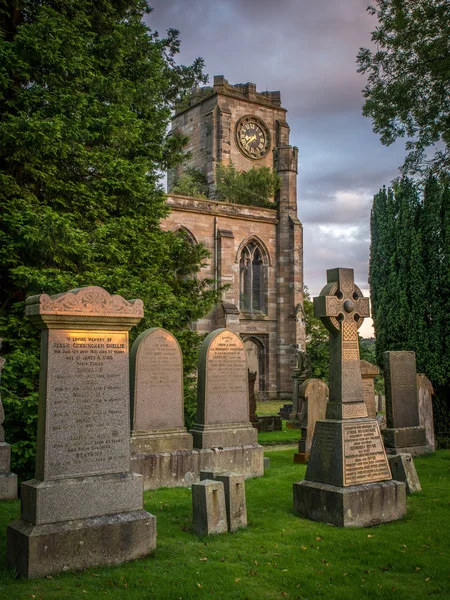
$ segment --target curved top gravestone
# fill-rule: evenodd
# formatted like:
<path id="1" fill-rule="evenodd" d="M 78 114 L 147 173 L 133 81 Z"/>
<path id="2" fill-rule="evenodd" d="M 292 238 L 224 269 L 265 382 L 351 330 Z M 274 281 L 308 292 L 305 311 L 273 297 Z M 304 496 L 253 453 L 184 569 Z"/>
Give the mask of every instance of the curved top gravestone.
<path id="1" fill-rule="evenodd" d="M 246 352 L 242 341 L 238 335 L 227 329 L 217 329 L 208 335 L 203 342 L 200 350 L 198 376 L 197 419 L 192 431 L 195 448 L 228 447 L 249 444 L 255 444 L 257 440 L 257 433 L 249 421 L 248 376 L 248 370 Z"/>
<path id="2" fill-rule="evenodd" d="M 184 427 L 183 370 L 182 351 L 176 338 L 169 332 L 161 328 L 152 328 L 140 334 L 133 344 L 130 354 L 131 366 L 131 426 L 133 431 L 145 431 Z"/>
<path id="3" fill-rule="evenodd" d="M 199 371 L 197 407 L 197 423 L 212 424 L 221 424 L 233 422 L 248 422 L 249 418 L 248 389 L 248 372 L 246 352 L 242 341 L 238 335 L 227 329 L 218 329 L 209 334 L 205 339 L 201 347 L 199 359 Z"/>

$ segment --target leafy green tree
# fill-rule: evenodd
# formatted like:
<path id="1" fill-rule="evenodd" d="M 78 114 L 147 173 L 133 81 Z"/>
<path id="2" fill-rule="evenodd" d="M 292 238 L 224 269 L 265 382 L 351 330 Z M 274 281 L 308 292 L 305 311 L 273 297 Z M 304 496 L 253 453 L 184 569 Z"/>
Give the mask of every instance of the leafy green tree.
<path id="1" fill-rule="evenodd" d="M 189 245 L 184 238 L 161 230 L 160 222 L 167 214 L 165 196 L 159 182 L 160 172 L 180 162 L 185 138 L 165 135 L 174 103 L 202 79 L 202 61 L 198 59 L 190 66 L 177 66 L 174 60 L 180 44 L 176 31 L 170 29 L 165 39 L 146 28 L 141 17 L 150 11 L 145 0 L 20 0 L 2 0 L 0 7 L 0 290 L 0 335 L 4 340 L 2 354 L 6 359 L 1 384 L 7 424 L 6 431 L 13 446 L 13 468 L 23 476 L 32 473 L 36 422 L 39 357 L 39 331 L 24 318 L 24 303 L 27 296 L 44 292 L 54 294 L 81 286 L 97 285 L 126 298 L 142 298 L 146 316 L 133 335 L 150 326 L 163 326 L 177 334 L 185 352 L 185 372 L 192 370 L 200 340 L 187 326 L 210 310 L 217 296 L 207 281 L 195 276 L 208 255 L 203 247 Z"/>
<path id="2" fill-rule="evenodd" d="M 229 165 L 219 164 L 216 171 L 216 191 L 220 200 L 240 204 L 275 208 L 275 203 L 271 200 L 274 196 L 280 185 L 280 178 L 276 172 L 267 167 L 253 168 L 247 171 L 239 171 L 235 168 L 234 164 L 230 161 Z"/>
<path id="3" fill-rule="evenodd" d="M 368 11 L 377 18 L 379 24 L 372 34 L 372 40 L 377 47 L 373 50 L 361 47 L 357 60 L 360 72 L 368 75 L 368 83 L 364 90 L 365 102 L 362 113 L 373 120 L 374 131 L 380 134 L 382 143 L 388 146 L 399 138 L 408 137 L 406 148 L 409 152 L 403 168 L 405 172 L 417 172 L 430 170 L 436 173 L 450 171 L 450 53 L 449 45 L 450 33 L 450 3 L 446 0 L 375 0 L 373 6 L 369 6 Z M 426 150 L 439 142 L 433 158 L 428 158 Z"/>
<path id="4" fill-rule="evenodd" d="M 448 316 L 450 312 L 450 199 L 448 179 L 439 180 L 431 176 L 427 179 L 422 194 L 418 190 L 418 185 L 406 178 L 396 182 L 392 189 L 383 189 L 375 196 L 371 216 L 371 234 L 370 279 L 374 325 L 376 333 L 376 351 L 378 364 L 382 366 L 383 352 L 390 350 L 410 350 L 416 353 L 418 371 L 426 374 L 432 382 L 436 393 L 436 424 L 439 434 L 450 430 L 450 352 Z"/>
<path id="5" fill-rule="evenodd" d="M 169 191 L 169 193 L 178 194 L 198 198 L 208 198 L 209 190 L 208 182 L 206 176 L 200 171 L 194 168 L 187 168 L 175 182 Z"/>
<path id="6" fill-rule="evenodd" d="M 306 350 L 307 354 L 310 359 L 312 368 L 312 376 L 316 378 L 320 378 L 324 380 L 328 383 L 329 373 L 329 332 L 324 326 L 320 318 L 314 316 L 314 309 L 313 302 L 306 287 L 304 293 L 304 307 L 306 322 Z"/>

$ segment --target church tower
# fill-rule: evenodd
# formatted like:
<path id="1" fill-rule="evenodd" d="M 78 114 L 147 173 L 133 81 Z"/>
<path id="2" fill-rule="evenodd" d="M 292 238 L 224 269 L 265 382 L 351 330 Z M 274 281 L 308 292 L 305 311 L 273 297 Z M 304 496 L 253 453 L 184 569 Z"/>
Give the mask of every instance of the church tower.
<path id="1" fill-rule="evenodd" d="M 167 229 L 183 229 L 194 243 L 202 242 L 211 251 L 211 263 L 204 271 L 204 276 L 216 279 L 220 285 L 229 284 L 222 301 L 211 316 L 195 324 L 198 331 L 206 332 L 218 327 L 228 327 L 241 335 L 247 350 L 250 370 L 258 372 L 256 391 L 261 398 L 290 397 L 292 393 L 291 375 L 297 349 L 305 350 L 305 324 L 303 308 L 303 245 L 302 226 L 297 214 L 297 191 L 296 186 L 298 149 L 289 145 L 289 127 L 286 121 L 286 110 L 281 105 L 280 92 L 257 92 L 254 83 L 230 85 L 223 76 L 214 76 L 214 86 L 196 89 L 186 105 L 179 109 L 173 117 L 172 128 L 189 137 L 186 153 L 190 154 L 185 163 L 168 173 L 168 203 L 173 211 L 162 225 Z M 265 166 L 275 169 L 280 177 L 280 187 L 271 209 L 217 201 L 215 183 L 216 169 L 219 164 L 229 165 L 230 160 L 239 171 Z M 209 188 L 209 200 L 197 199 L 171 194 L 170 188 L 186 168 L 196 168 L 206 176 Z"/>

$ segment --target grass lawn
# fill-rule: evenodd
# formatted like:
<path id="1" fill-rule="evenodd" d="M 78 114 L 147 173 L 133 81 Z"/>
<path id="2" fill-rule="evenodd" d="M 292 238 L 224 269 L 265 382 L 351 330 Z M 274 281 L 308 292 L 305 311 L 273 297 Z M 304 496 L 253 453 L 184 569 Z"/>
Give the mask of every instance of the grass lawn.
<path id="1" fill-rule="evenodd" d="M 17 580 L 5 563 L 6 524 L 19 516 L 19 502 L 0 504 L 0 600 L 113 598 L 124 599 L 250 599 L 309 599 L 356 600 L 360 598 L 381 599 L 397 599 L 450 598 L 450 451 L 442 450 L 429 457 L 417 458 L 415 462 L 424 492 L 408 498 L 408 511 L 405 520 L 369 529 L 340 529 L 302 519 L 292 513 L 292 483 L 303 478 L 306 466 L 293 464 L 291 450 L 273 450 L 266 453 L 272 463 L 264 477 L 246 482 L 249 527 L 236 533 L 197 539 L 192 532 L 191 495 L 189 488 L 163 489 L 145 494 L 146 509 L 157 516 L 158 543 L 156 553 L 151 557 L 113 568 L 92 568 L 80 573 L 66 573 L 39 580 Z"/>
<path id="2" fill-rule="evenodd" d="M 268 446 L 282 444 L 298 444 L 300 437 L 300 429 L 286 429 L 286 420 L 282 420 L 282 431 L 262 432 L 258 433 L 258 443 L 264 446 Z"/>

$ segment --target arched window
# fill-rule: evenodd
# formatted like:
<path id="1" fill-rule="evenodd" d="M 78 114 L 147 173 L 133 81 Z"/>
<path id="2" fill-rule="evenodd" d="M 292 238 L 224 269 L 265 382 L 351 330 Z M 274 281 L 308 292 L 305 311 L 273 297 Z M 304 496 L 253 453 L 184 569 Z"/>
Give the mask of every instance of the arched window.
<path id="1" fill-rule="evenodd" d="M 250 241 L 242 250 L 240 260 L 240 308 L 242 311 L 255 312 L 265 312 L 265 267 L 262 253 L 260 248 L 254 241 Z"/>

